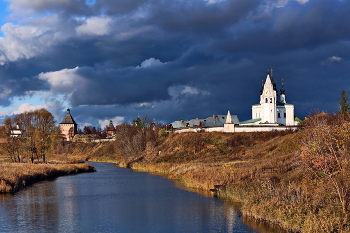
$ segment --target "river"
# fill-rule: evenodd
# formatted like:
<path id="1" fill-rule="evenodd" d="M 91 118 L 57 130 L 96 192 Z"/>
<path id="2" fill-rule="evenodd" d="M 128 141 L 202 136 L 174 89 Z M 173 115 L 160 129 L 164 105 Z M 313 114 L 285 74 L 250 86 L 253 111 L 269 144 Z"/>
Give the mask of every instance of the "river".
<path id="1" fill-rule="evenodd" d="M 37 183 L 14 194 L 0 194 L 0 232 L 125 232 L 232 232 L 239 233 L 261 232 L 244 224 L 234 206 L 219 199 L 210 197 L 176 187 L 175 182 L 159 176 L 117 167 L 109 163 L 91 163 L 99 172 L 60 177 L 54 180 Z"/>

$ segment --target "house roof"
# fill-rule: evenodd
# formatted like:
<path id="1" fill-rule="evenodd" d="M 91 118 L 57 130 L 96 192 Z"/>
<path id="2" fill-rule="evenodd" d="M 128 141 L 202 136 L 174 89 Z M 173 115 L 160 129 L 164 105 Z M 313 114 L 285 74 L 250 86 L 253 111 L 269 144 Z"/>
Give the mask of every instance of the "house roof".
<path id="1" fill-rule="evenodd" d="M 295 121 L 301 122 L 302 120 L 299 118 L 295 116 L 294 118 L 294 122 Z"/>
<path id="2" fill-rule="evenodd" d="M 187 127 L 187 126 L 191 127 L 200 126 L 201 123 L 203 125 L 201 126 L 205 128 L 208 127 L 219 127 L 223 126 L 226 122 L 227 115 L 218 115 L 210 117 L 209 117 L 205 119 L 194 119 L 187 121 L 182 121 L 184 120 L 179 121 L 175 121 L 171 123 L 171 124 L 174 129 L 183 128 Z M 239 120 L 237 116 L 238 115 L 231 115 L 232 121 L 232 123 L 237 124 L 239 124 Z"/>
<path id="3" fill-rule="evenodd" d="M 77 124 L 74 120 L 70 113 L 70 109 L 67 109 L 67 111 L 66 115 L 60 124 L 72 124 L 77 125 Z"/>
<path id="4" fill-rule="evenodd" d="M 175 128 L 182 128 L 186 127 L 187 123 L 189 123 L 189 121 L 185 121 L 181 120 L 182 121 L 175 121 L 171 123 L 172 127 Z"/>
<path id="5" fill-rule="evenodd" d="M 245 121 L 239 123 L 241 124 L 247 124 L 254 123 L 262 120 L 260 119 L 262 118 L 256 118 L 254 119 L 247 120 Z"/>

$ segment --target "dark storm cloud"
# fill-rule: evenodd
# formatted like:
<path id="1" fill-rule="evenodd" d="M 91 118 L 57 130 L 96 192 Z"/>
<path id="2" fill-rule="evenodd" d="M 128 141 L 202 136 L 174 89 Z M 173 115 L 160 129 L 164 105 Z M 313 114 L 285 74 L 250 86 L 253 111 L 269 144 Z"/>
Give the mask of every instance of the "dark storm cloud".
<path id="1" fill-rule="evenodd" d="M 31 78 L 41 69 L 34 70 L 36 69 L 31 66 L 25 61 L 20 60 L 16 63 L 10 63 L 0 67 L 0 106 L 7 106 L 11 104 L 11 98 L 18 96 L 25 96 L 27 91 L 39 91 L 50 87 L 44 82 L 40 80 Z"/>
<path id="2" fill-rule="evenodd" d="M 267 68 L 274 68 L 279 89 L 283 78 L 288 102 L 295 104 L 296 115 L 303 117 L 316 108 L 333 112 L 337 110 L 338 97 L 342 89 L 350 90 L 349 75 L 350 23 L 350 0 L 312 0 L 302 3 L 295 1 L 226 0 L 220 1 L 189 0 L 185 1 L 125 0 L 99 0 L 91 4 L 79 0 L 35 1 L 11 0 L 12 7 L 17 15 L 22 13 L 23 19 L 16 24 L 4 25 L 5 37 L 0 39 L 1 89 L 4 94 L 0 96 L 0 104 L 9 105 L 10 98 L 34 91 L 49 91 L 54 94 L 50 103 L 60 102 L 54 99 L 56 94 L 64 95 L 64 100 L 73 105 L 82 122 L 87 109 L 91 109 L 89 121 L 103 118 L 103 113 L 107 117 L 123 116 L 127 120 L 141 114 L 167 122 L 180 119 L 202 118 L 215 114 L 226 114 L 228 106 L 242 120 L 249 119 L 251 112 L 250 105 L 258 103 L 262 79 L 266 78 Z M 26 19 L 24 11 L 33 16 Z M 46 11 L 51 14 L 41 17 Z"/>
<path id="3" fill-rule="evenodd" d="M 161 1 L 151 0 L 127 0 L 129 1 L 121 0 L 98 0 L 100 1 L 96 1 L 95 6 L 99 10 L 104 12 L 108 15 L 125 14 L 132 12 L 139 9 L 143 7 L 146 7 L 152 4 L 156 4 Z"/>
<path id="4" fill-rule="evenodd" d="M 70 14 L 81 15 L 87 15 L 91 13 L 91 8 L 87 5 L 85 0 L 54 0 L 56 1 L 40 0 L 31 1 L 23 0 L 4 0 L 11 3 L 9 8 L 15 12 L 14 15 L 17 16 L 25 14 L 25 15 L 46 13 L 61 12 L 66 12 Z"/>
<path id="5" fill-rule="evenodd" d="M 166 31 L 178 33 L 195 34 L 203 35 L 211 33 L 217 33 L 226 27 L 238 22 L 246 17 L 251 10 L 258 6 L 260 1 L 256 0 L 239 1 L 241 0 L 224 1 L 216 4 L 209 4 L 205 1 L 190 0 L 188 1 L 161 1 L 161 3 L 154 6 L 151 10 L 151 15 L 149 22 L 152 24 L 158 25 Z M 211 37 L 214 37 L 218 35 L 212 34 Z"/>

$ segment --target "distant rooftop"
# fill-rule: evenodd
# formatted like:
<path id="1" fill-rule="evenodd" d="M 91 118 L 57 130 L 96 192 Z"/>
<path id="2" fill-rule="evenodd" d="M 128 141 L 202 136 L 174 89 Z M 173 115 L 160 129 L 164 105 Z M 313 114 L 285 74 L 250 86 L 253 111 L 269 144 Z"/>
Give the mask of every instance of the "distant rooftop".
<path id="1" fill-rule="evenodd" d="M 257 122 L 261 120 L 261 118 L 254 118 L 256 119 L 252 119 L 240 122 L 240 124 L 248 124 Z"/>
<path id="2" fill-rule="evenodd" d="M 77 124 L 74 120 L 70 113 L 70 109 L 67 109 L 67 111 L 66 115 L 60 124 L 72 124 L 77 125 Z"/>

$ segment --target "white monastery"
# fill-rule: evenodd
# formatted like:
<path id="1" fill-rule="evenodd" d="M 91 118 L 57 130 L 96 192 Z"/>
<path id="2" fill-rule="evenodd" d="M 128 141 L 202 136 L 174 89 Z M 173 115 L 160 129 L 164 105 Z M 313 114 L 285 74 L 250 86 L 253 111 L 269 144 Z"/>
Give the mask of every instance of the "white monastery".
<path id="1" fill-rule="evenodd" d="M 204 131 L 211 132 L 215 131 L 224 132 L 255 132 L 264 131 L 283 130 L 290 129 L 295 130 L 300 120 L 294 116 L 294 105 L 286 102 L 286 97 L 284 88 L 282 82 L 282 87 L 279 96 L 276 87 L 276 83 L 271 78 L 270 72 L 268 73 L 260 95 L 260 103 L 252 106 L 252 119 L 246 121 L 240 122 L 236 114 L 232 116 L 229 109 L 227 115 L 219 115 L 203 119 L 195 119 L 188 121 L 175 121 L 171 123 L 172 127 L 177 132 L 193 132 Z"/>

